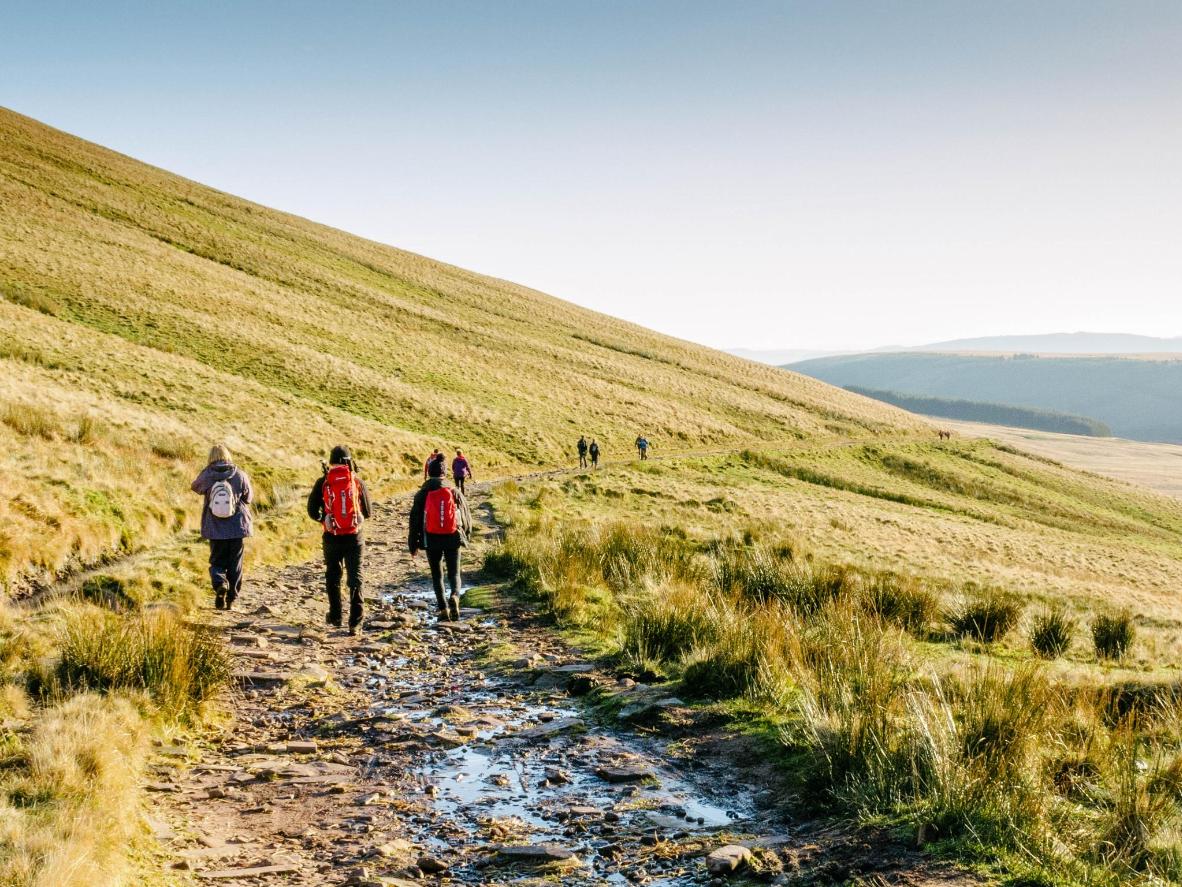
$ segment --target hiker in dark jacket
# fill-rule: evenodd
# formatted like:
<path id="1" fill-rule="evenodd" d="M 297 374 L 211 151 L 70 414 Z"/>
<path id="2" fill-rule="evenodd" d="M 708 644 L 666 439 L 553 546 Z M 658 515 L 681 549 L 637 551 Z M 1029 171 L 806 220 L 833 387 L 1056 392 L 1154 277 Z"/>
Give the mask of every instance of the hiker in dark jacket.
<path id="1" fill-rule="evenodd" d="M 584 469 L 587 468 L 587 462 L 588 444 L 584 435 L 580 437 L 577 443 L 577 450 L 579 461 L 579 467 Z"/>
<path id="2" fill-rule="evenodd" d="M 595 469 L 598 465 L 600 453 L 600 448 L 596 440 L 594 438 L 589 445 L 589 453 L 591 461 L 591 467 Z"/>
<path id="3" fill-rule="evenodd" d="M 436 447 L 424 463 L 423 476 L 425 481 L 430 475 L 430 468 L 433 463 L 437 461 L 441 463 L 445 462 L 445 455 Z"/>
<path id="4" fill-rule="evenodd" d="M 461 450 L 457 449 L 455 458 L 453 459 L 451 467 L 453 480 L 456 487 L 461 493 L 465 493 L 465 483 L 467 479 L 472 479 L 473 475 L 469 462 L 463 454 Z"/>
<path id="5" fill-rule="evenodd" d="M 233 464 L 230 452 L 223 444 L 211 447 L 206 467 L 191 484 L 191 489 L 204 497 L 200 534 L 210 543 L 209 571 L 217 609 L 230 609 L 241 591 L 243 575 L 244 539 L 252 534 L 252 518 L 250 508 L 253 498 L 253 489 L 248 475 Z"/>
<path id="6" fill-rule="evenodd" d="M 439 611 L 440 619 L 458 620 L 461 588 L 460 563 L 460 549 L 468 544 L 472 526 L 471 519 L 466 499 L 460 491 L 446 486 L 442 461 L 430 465 L 430 476 L 415 496 L 409 517 L 408 549 L 412 557 L 420 550 L 426 551 Z M 445 600 L 441 565 L 446 567 L 450 596 Z M 443 494 L 450 494 L 450 508 L 447 499 Z M 442 494 L 433 496 L 439 490 Z"/>
<path id="7" fill-rule="evenodd" d="M 350 450 L 344 446 L 336 446 L 332 451 L 324 475 L 315 482 L 307 501 L 307 513 L 310 518 L 325 525 L 322 543 L 325 565 L 325 581 L 329 607 L 326 623 L 339 628 L 342 623 L 341 584 L 342 572 L 346 573 L 350 599 L 348 626 L 350 634 L 355 634 L 362 620 L 362 560 L 364 549 L 362 522 L 371 516 L 371 505 L 367 489 L 357 472 Z"/>

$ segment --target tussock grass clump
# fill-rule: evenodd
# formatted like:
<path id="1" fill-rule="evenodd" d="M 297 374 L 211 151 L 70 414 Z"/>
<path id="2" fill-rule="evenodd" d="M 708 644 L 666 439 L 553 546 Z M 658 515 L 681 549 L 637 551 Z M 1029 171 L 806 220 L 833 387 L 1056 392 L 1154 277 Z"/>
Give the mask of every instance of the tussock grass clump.
<path id="1" fill-rule="evenodd" d="M 718 638 L 721 615 L 716 608 L 699 590 L 685 583 L 675 582 L 653 590 L 634 605 L 626 609 L 622 652 L 637 662 L 676 663 L 692 650 L 713 644 Z"/>
<path id="2" fill-rule="evenodd" d="M 1091 631 L 1095 652 L 1098 659 L 1118 661 L 1126 656 L 1134 641 L 1135 629 L 1131 612 L 1126 610 L 1098 614 L 1092 622 Z"/>
<path id="3" fill-rule="evenodd" d="M 902 628 L 915 636 L 922 636 L 939 616 L 939 598 L 934 592 L 917 579 L 886 573 L 878 573 L 865 578 L 862 588 L 862 600 L 867 611 L 878 618 Z"/>
<path id="4" fill-rule="evenodd" d="M 61 656 L 53 677 L 61 687 L 76 690 L 112 691 L 117 690 L 145 691 L 161 709 L 173 714 L 183 714 L 213 697 L 229 678 L 229 663 L 225 652 L 216 638 L 186 625 L 166 610 L 132 617 L 93 611 L 73 617 L 67 624 L 61 644 Z"/>
<path id="5" fill-rule="evenodd" d="M 52 441 L 64 430 L 61 419 L 54 411 L 31 403 L 16 402 L 5 404 L 0 411 L 0 422 L 22 436 Z"/>
<path id="6" fill-rule="evenodd" d="M 690 657 L 682 674 L 682 689 L 691 698 L 722 700 L 743 697 L 775 704 L 785 704 L 794 683 L 788 665 L 787 651 L 791 643 L 790 614 L 779 606 L 771 605 L 761 612 L 752 612 L 739 608 L 727 610 L 720 620 L 716 640 Z"/>
<path id="7" fill-rule="evenodd" d="M 140 830 L 139 780 L 142 776 L 146 742 L 145 726 L 128 700 L 83 694 L 48 709 L 6 763 L 0 782 L 0 883 L 17 887 L 88 887 L 125 882 L 128 873 L 125 854 Z"/>
<path id="8" fill-rule="evenodd" d="M 986 643 L 992 643 L 1002 639 L 1017 625 L 1022 613 L 1022 604 L 1010 596 L 998 592 L 990 592 L 966 600 L 949 614 L 948 622 L 956 635 Z"/>
<path id="9" fill-rule="evenodd" d="M 852 592 L 856 583 L 855 573 L 841 566 L 821 565 L 795 559 L 766 544 L 757 544 L 749 547 L 719 553 L 714 560 L 714 575 L 717 588 L 723 593 L 736 595 L 760 604 L 774 601 L 788 605 L 799 615 L 808 616 L 815 613 L 825 605 Z"/>
<path id="10" fill-rule="evenodd" d="M 1030 631 L 1030 643 L 1035 654 L 1044 659 L 1055 659 L 1065 654 L 1072 644 L 1076 628 L 1076 622 L 1063 609 L 1056 608 L 1043 611 L 1035 616 Z"/>

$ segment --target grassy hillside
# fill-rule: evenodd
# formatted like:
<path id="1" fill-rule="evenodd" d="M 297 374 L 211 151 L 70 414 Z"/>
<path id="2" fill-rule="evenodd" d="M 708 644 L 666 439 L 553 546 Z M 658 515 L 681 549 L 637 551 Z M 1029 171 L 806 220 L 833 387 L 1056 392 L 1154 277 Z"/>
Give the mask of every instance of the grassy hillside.
<path id="1" fill-rule="evenodd" d="M 923 415 L 1078 435 L 1105 437 L 1111 436 L 1110 429 L 1102 423 L 1086 417 L 1053 411 L 986 402 L 905 394 L 850 385 L 847 390 Z"/>
<path id="2" fill-rule="evenodd" d="M 208 441 L 223 438 L 280 491 L 293 478 L 311 479 L 320 456 L 337 440 L 353 442 L 375 481 L 390 482 L 414 472 L 433 445 L 464 446 L 483 475 L 562 461 L 581 432 L 599 437 L 607 457 L 624 452 L 642 429 L 659 451 L 725 447 L 829 434 L 861 434 L 911 423 L 904 414 L 817 383 L 650 332 L 512 284 L 472 273 L 236 199 L 0 109 L 0 453 L 11 493 L 0 498 L 0 580 L 9 585 L 32 567 L 42 574 L 152 540 L 192 519 L 187 481 Z"/>
<path id="3" fill-rule="evenodd" d="M 793 363 L 789 368 L 835 385 L 879 389 L 911 395 L 979 401 L 1055 411 L 1090 417 L 1109 426 L 1115 435 L 1136 440 L 1182 443 L 1182 360 L 1160 358 L 1039 356 L 1029 355 L 997 356 L 921 353 L 855 354 Z"/>

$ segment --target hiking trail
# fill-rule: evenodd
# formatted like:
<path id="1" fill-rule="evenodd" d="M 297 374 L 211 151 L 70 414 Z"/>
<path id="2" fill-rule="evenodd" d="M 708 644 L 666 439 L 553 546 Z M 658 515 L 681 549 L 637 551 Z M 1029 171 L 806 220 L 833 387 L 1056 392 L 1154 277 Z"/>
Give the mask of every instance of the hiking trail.
<path id="1" fill-rule="evenodd" d="M 604 675 L 527 615 L 464 609 L 460 623 L 438 622 L 424 558 L 412 562 L 405 550 L 407 498 L 378 504 L 365 532 L 366 631 L 355 638 L 326 626 L 321 560 L 250 575 L 235 611 L 210 613 L 213 626 L 224 633 L 236 665 L 232 725 L 205 745 L 158 748 L 154 766 L 152 827 L 168 855 L 159 865 L 193 883 L 401 886 L 447 881 L 456 884 L 547 883 L 558 875 L 568 884 L 720 885 L 732 864 L 771 883 L 834 883 L 865 870 L 900 874 L 880 883 L 975 884 L 904 853 L 888 857 L 862 838 L 850 845 L 846 834 L 801 833 L 776 816 L 769 784 L 745 784 L 758 770 L 739 771 L 728 752 L 710 753 L 706 735 L 672 737 L 603 720 L 580 697 L 596 686 L 610 691 L 623 719 L 675 718 L 685 706 L 662 689 Z M 470 486 L 476 534 L 464 557 L 465 588 L 472 587 L 484 546 L 497 535 L 484 484 Z M 799 880 L 819 859 L 826 874 L 822 880 Z M 747 848 L 715 853 L 739 837 Z"/>

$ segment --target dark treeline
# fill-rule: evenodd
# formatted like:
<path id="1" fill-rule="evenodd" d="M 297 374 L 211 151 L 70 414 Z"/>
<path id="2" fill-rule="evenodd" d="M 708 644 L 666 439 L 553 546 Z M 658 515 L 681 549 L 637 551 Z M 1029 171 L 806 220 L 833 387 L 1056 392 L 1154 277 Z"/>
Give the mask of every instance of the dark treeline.
<path id="1" fill-rule="evenodd" d="M 1101 437 L 1111 436 L 1111 429 L 1102 422 L 1087 417 L 1052 411 L 994 403 L 914 395 L 850 385 L 845 388 L 852 392 L 897 406 L 908 411 L 932 416 L 1062 433 Z"/>

